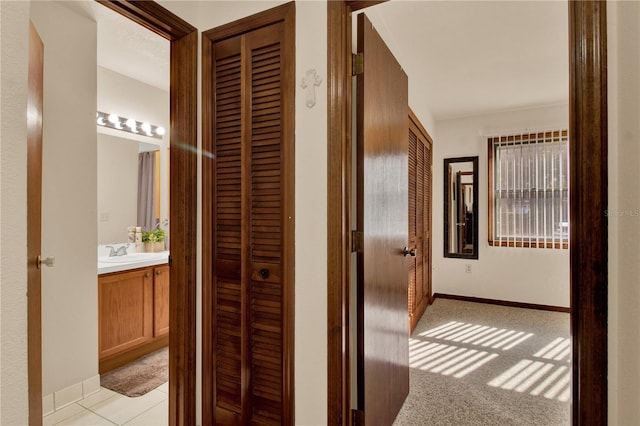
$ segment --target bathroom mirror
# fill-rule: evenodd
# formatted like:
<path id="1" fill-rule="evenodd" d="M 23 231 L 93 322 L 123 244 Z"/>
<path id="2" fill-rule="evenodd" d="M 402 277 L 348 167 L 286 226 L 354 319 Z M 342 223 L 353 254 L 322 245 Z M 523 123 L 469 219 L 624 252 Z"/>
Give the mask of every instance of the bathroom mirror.
<path id="1" fill-rule="evenodd" d="M 478 156 L 473 157 L 466 157 L 448 158 L 444 160 L 444 257 L 454 258 L 478 259 Z"/>
<path id="2" fill-rule="evenodd" d="M 106 134 L 98 132 L 97 167 L 98 239 L 99 244 L 121 243 L 127 241 L 128 237 L 127 230 L 128 226 L 143 226 L 140 222 L 138 214 L 140 203 L 139 173 L 140 169 L 140 154 L 144 152 L 155 153 L 153 172 L 148 183 L 144 200 L 150 200 L 147 207 L 153 211 L 153 216 L 161 221 L 168 218 L 168 204 L 169 200 L 168 187 L 168 151 L 165 146 L 158 144 L 153 144 Z"/>

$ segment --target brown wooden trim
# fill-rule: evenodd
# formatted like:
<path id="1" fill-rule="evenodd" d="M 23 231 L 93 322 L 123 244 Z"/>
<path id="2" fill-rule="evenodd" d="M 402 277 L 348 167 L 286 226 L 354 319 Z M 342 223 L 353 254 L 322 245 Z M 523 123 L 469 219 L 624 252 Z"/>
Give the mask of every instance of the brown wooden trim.
<path id="1" fill-rule="evenodd" d="M 493 144 L 489 140 L 486 147 L 488 147 L 487 156 L 488 161 L 487 162 L 488 166 L 487 170 L 488 180 L 488 194 L 487 207 L 488 237 L 489 245 L 493 245 L 494 237 L 494 204 L 493 200 L 494 196 L 493 194 L 494 182 L 494 175 L 492 171 L 494 167 Z"/>
<path id="2" fill-rule="evenodd" d="M 242 18 L 206 31 L 202 33 L 203 39 L 210 43 L 214 43 L 243 33 L 248 31 L 247 20 L 250 19 L 252 30 L 258 29 L 262 27 L 267 26 L 280 21 L 286 21 L 286 17 L 295 2 L 290 2 L 279 6 L 269 9 L 246 18 Z"/>
<path id="3" fill-rule="evenodd" d="M 179 39 L 189 33 L 197 31 L 196 28 L 186 22 L 158 4 L 152 1 L 109 0 L 95 0 L 98 2 L 163 37 L 171 41 Z"/>
<path id="4" fill-rule="evenodd" d="M 346 0 L 345 2 L 347 6 L 350 10 L 352 12 L 383 3 L 389 0 Z"/>
<path id="5" fill-rule="evenodd" d="M 541 243 L 525 241 L 499 241 L 490 239 L 488 243 L 489 246 L 498 247 L 507 247 L 530 248 L 536 248 L 559 249 L 569 249 L 569 244 L 565 242 L 561 243 L 558 242 L 556 243 L 549 242 L 545 243 L 543 242 Z"/>
<path id="6" fill-rule="evenodd" d="M 169 425 L 195 425 L 196 375 L 196 275 L 197 193 L 197 49 L 198 40 L 196 28 L 153 1 L 113 1 L 97 0 L 102 4 L 150 30 L 168 39 L 171 43 L 170 76 L 170 145 L 176 149 L 169 150 L 172 173 L 170 177 L 170 218 L 171 222 L 170 239 L 171 244 L 170 291 L 169 394 Z"/>
<path id="7" fill-rule="evenodd" d="M 289 219 L 283 227 L 283 250 L 282 279 L 284 284 L 283 305 L 283 392 L 282 398 L 283 412 L 283 425 L 294 424 L 295 414 L 294 378 L 295 356 L 294 352 L 295 294 L 295 161 L 295 2 L 290 2 L 209 30 L 202 33 L 202 76 L 211 76 L 213 71 L 213 44 L 220 41 L 279 22 L 283 22 L 282 56 L 288 59 L 287 65 L 282 68 L 283 94 L 282 98 L 283 112 L 283 203 L 282 214 Z M 214 189 L 214 164 L 210 156 L 203 156 L 202 165 L 203 195 L 202 204 L 203 229 L 202 248 L 203 257 L 202 272 L 202 333 L 202 356 L 205 361 L 215 359 L 214 343 L 211 335 L 205 332 L 215 327 L 213 314 L 214 298 L 213 290 L 209 284 L 214 280 L 214 226 L 213 219 L 215 210 Z M 214 132 L 210 124 L 215 108 L 214 88 L 210 77 L 202 80 L 203 153 L 214 153 Z M 202 398 L 203 402 L 202 425 L 214 424 L 215 407 L 210 402 L 214 400 L 214 384 L 215 364 L 203 361 L 202 370 Z M 249 271 L 244 265 L 243 276 Z M 242 386 L 248 389 L 248 379 Z M 243 220 L 246 226 L 248 230 L 248 220 Z M 247 236 L 249 231 L 243 231 Z"/>
<path id="8" fill-rule="evenodd" d="M 103 374 L 119 367 L 127 364 L 145 355 L 167 346 L 169 343 L 169 336 L 167 335 L 153 340 L 124 353 L 113 355 L 100 360 L 99 361 L 99 373 Z"/>
<path id="9" fill-rule="evenodd" d="M 295 425 L 295 287 L 295 149 L 295 133 L 296 111 L 295 104 L 296 82 L 296 18 L 295 3 L 291 2 L 278 7 L 281 18 L 284 22 L 284 33 L 282 49 L 283 57 L 289 59 L 289 66 L 282 67 L 283 91 L 283 193 L 283 201 L 282 216 L 287 219 L 283 227 L 283 250 L 282 279 L 285 284 L 283 296 L 283 372 L 283 425 Z"/>
<path id="10" fill-rule="evenodd" d="M 608 235 L 606 211 L 608 198 L 607 183 L 607 58 L 606 1 L 569 1 L 570 89 L 570 183 L 571 190 L 570 201 L 570 241 L 571 301 L 572 307 L 571 324 L 573 339 L 572 348 L 573 388 L 573 425 L 606 425 L 608 416 L 607 348 L 608 286 Z"/>
<path id="11" fill-rule="evenodd" d="M 351 425 L 350 389 L 349 312 L 350 241 L 351 165 L 351 19 L 347 5 L 342 1 L 328 1 L 327 5 L 328 19 L 327 26 L 328 100 L 327 104 L 328 122 L 328 153 L 327 237 L 328 333 L 328 392 L 327 423 L 331 425 Z"/>
<path id="12" fill-rule="evenodd" d="M 204 337 L 204 330 L 213 330 L 214 322 L 212 309 L 214 298 L 214 293 L 211 285 L 204 284 L 213 282 L 213 267 L 214 251 L 215 247 L 213 238 L 215 214 L 212 191 L 215 187 L 213 157 L 203 155 L 202 162 L 202 251 L 202 330 L 202 360 L 209 358 L 210 362 L 202 362 L 202 401 L 214 401 L 214 395 L 213 382 L 204 378 L 214 377 L 215 364 L 213 339 Z M 202 59 L 202 121 L 202 151 L 208 153 L 213 153 L 214 147 L 214 135 L 212 126 L 204 125 L 204 120 L 214 116 L 214 95 L 211 77 L 213 72 L 213 45 L 203 33 L 201 37 Z M 202 424 L 213 424 L 214 408 L 211 403 L 204 403 L 202 410 Z"/>
<path id="13" fill-rule="evenodd" d="M 570 52 L 570 154 L 572 195 L 571 200 L 571 316 L 573 339 L 572 365 L 574 370 L 572 395 L 573 425 L 603 425 L 607 423 L 607 225 L 604 215 L 607 198 L 607 186 L 606 5 L 604 1 L 573 1 L 569 1 Z M 344 38 L 351 10 L 340 1 L 328 2 L 328 111 L 329 115 L 328 198 L 328 267 L 328 346 L 329 368 L 328 413 L 329 424 L 346 424 L 342 413 L 349 412 L 349 380 L 347 372 L 348 348 L 348 301 L 343 257 L 349 248 L 349 237 L 345 231 L 345 191 L 351 183 L 344 178 L 351 166 L 342 153 L 350 130 L 346 125 L 344 110 L 352 93 L 345 90 L 351 77 L 343 72 L 350 60 L 350 46 Z"/>
<path id="14" fill-rule="evenodd" d="M 496 305 L 520 308 L 529 309 L 549 311 L 569 313 L 571 312 L 571 308 L 558 306 L 534 304 L 520 302 L 491 299 L 449 294 L 438 293 L 434 293 L 433 297 L 434 301 L 436 298 L 456 300 L 477 303 L 491 304 Z"/>
<path id="15" fill-rule="evenodd" d="M 29 425 L 41 425 L 43 421 L 42 392 L 42 309 L 41 270 L 37 264 L 37 258 L 41 255 L 42 203 L 42 158 L 43 126 L 42 115 L 43 111 L 44 51 L 44 45 L 33 23 L 29 21 L 29 48 L 27 108 L 35 113 L 27 114 L 27 258 L 27 348 Z"/>

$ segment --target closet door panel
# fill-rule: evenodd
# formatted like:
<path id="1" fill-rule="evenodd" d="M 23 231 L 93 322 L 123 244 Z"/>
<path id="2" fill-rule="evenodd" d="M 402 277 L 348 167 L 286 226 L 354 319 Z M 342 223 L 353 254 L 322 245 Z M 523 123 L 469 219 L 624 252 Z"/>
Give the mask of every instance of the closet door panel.
<path id="1" fill-rule="evenodd" d="M 432 189 L 431 174 L 431 142 L 411 112 L 409 131 L 409 170 L 408 174 L 409 184 L 409 242 L 416 251 L 416 256 L 408 258 L 408 290 L 409 300 L 408 304 L 410 331 L 414 329 L 431 300 L 431 193 Z"/>
<path id="2" fill-rule="evenodd" d="M 203 136 L 203 146 L 212 153 L 204 161 L 203 175 L 211 184 L 203 192 L 204 211 L 211 219 L 203 217 L 203 223 L 210 224 L 206 244 L 203 238 L 205 273 L 211 263 L 211 283 L 203 282 L 204 307 L 203 332 L 203 396 L 203 424 L 246 425 L 293 425 L 293 304 L 293 194 L 294 52 L 293 48 L 295 8 L 293 4 L 287 4 L 203 33 L 205 69 L 212 84 L 204 84 L 204 110 L 211 122 Z M 210 360 L 212 364 L 211 374 L 204 368 Z"/>
<path id="3" fill-rule="evenodd" d="M 241 201 L 242 181 L 242 122 L 241 37 L 236 37 L 214 45 L 214 67 L 213 72 L 215 100 L 214 121 L 215 160 L 214 187 L 215 194 L 214 227 L 216 235 L 214 250 L 214 322 L 215 402 L 216 410 L 227 410 L 226 416 L 239 422 L 242 410 L 242 364 L 243 346 L 242 319 L 244 310 L 241 260 L 242 246 L 242 205 Z"/>
<path id="4" fill-rule="evenodd" d="M 246 41 L 251 102 L 250 109 L 251 124 L 250 129 L 250 200 L 250 253 L 249 257 L 250 285 L 250 299 L 249 334 L 250 366 L 252 373 L 250 384 L 251 402 L 251 421 L 263 424 L 280 424 L 282 417 L 283 296 L 282 279 L 283 194 L 282 109 L 282 51 L 281 47 L 282 33 L 282 24 L 275 24 L 248 34 Z"/>

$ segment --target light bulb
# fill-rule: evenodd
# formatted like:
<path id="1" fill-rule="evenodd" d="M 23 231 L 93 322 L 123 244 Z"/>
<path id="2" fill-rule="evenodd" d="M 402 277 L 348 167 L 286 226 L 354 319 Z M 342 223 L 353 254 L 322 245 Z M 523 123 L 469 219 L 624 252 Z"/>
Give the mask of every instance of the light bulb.
<path id="1" fill-rule="evenodd" d="M 110 114 L 108 117 L 108 121 L 113 124 L 119 122 L 119 118 L 118 115 L 114 114 Z"/>
<path id="2" fill-rule="evenodd" d="M 131 118 L 129 118 L 126 122 L 127 127 L 128 127 L 133 131 L 137 130 L 136 129 L 137 124 L 135 120 Z"/>
<path id="3" fill-rule="evenodd" d="M 150 124 L 145 122 L 141 125 L 141 129 L 147 133 L 149 133 L 151 130 L 151 126 Z"/>
<path id="4" fill-rule="evenodd" d="M 165 134 L 165 129 L 162 127 L 160 126 L 156 128 L 156 133 L 161 136 Z"/>
<path id="5" fill-rule="evenodd" d="M 97 119 L 97 124 L 101 126 L 104 126 L 106 124 L 104 120 L 104 117 L 103 116 L 99 116 Z"/>

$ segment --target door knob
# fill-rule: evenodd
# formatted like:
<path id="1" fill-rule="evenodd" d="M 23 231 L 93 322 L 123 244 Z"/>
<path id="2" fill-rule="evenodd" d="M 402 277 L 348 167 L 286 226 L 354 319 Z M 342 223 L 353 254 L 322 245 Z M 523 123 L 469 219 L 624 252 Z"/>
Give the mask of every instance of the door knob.
<path id="1" fill-rule="evenodd" d="M 42 259 L 40 255 L 37 258 L 37 268 L 41 270 L 42 265 L 44 265 L 48 267 L 53 267 L 55 263 L 55 257 L 48 257 L 44 259 Z"/>
<path id="2" fill-rule="evenodd" d="M 408 247 L 404 247 L 402 251 L 403 254 L 406 258 L 406 256 L 410 256 L 415 257 L 416 255 L 416 249 L 414 248 L 409 249 Z"/>

